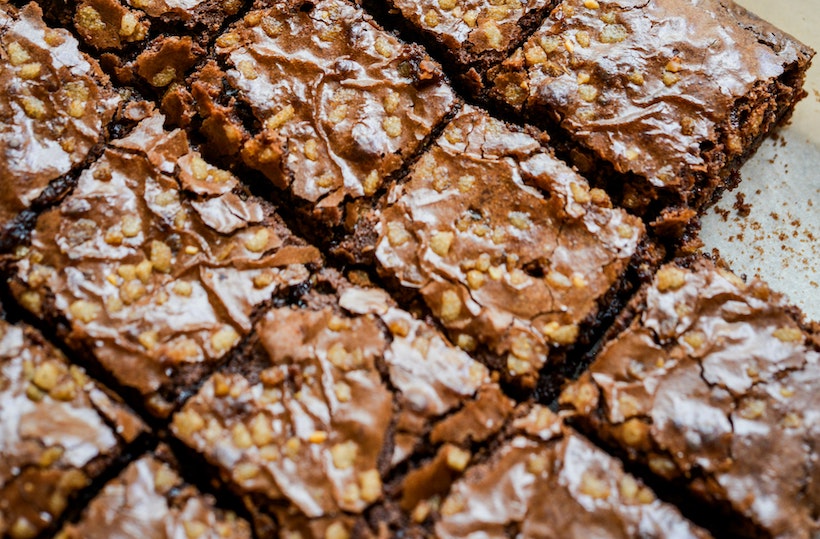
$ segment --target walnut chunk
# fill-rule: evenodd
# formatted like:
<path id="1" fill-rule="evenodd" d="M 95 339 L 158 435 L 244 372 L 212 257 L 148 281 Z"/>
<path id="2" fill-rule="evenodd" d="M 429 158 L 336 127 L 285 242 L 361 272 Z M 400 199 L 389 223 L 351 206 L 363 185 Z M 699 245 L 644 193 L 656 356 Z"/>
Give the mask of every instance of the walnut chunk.
<path id="1" fill-rule="evenodd" d="M 45 103 L 39 99 L 32 96 L 23 96 L 21 99 L 21 104 L 26 115 L 30 118 L 36 120 L 41 120 L 45 118 L 47 112 Z"/>
<path id="2" fill-rule="evenodd" d="M 804 338 L 802 331 L 798 328 L 794 327 L 784 327 L 773 331 L 772 335 L 777 339 L 785 343 L 802 342 Z"/>
<path id="3" fill-rule="evenodd" d="M 294 107 L 290 105 L 287 105 L 278 112 L 268 119 L 265 123 L 266 129 L 273 131 L 278 130 L 295 116 L 295 111 Z"/>
<path id="4" fill-rule="evenodd" d="M 545 325 L 542 332 L 547 339 L 554 343 L 564 346 L 571 345 L 577 340 L 579 333 L 579 328 L 576 324 L 562 325 L 554 321 Z"/>
<path id="5" fill-rule="evenodd" d="M 449 253 L 451 247 L 455 236 L 452 232 L 437 232 L 430 238 L 430 247 L 433 252 L 442 257 L 446 257 Z"/>
<path id="6" fill-rule="evenodd" d="M 342 523 L 337 521 L 338 522 L 334 522 L 325 530 L 324 539 L 350 539 L 350 534 L 349 532 Z"/>
<path id="7" fill-rule="evenodd" d="M 494 49 L 499 50 L 503 47 L 503 35 L 497 23 L 491 20 L 488 20 L 479 24 L 479 29 L 484 35 L 489 46 Z"/>
<path id="8" fill-rule="evenodd" d="M 335 467 L 339 469 L 346 469 L 352 467 L 358 455 L 358 447 L 356 443 L 351 441 L 341 443 L 335 444 L 331 449 L 331 456 Z"/>
<path id="9" fill-rule="evenodd" d="M 602 30 L 599 38 L 602 43 L 618 43 L 623 41 L 627 38 L 629 33 L 625 26 L 618 24 L 606 24 Z"/>
<path id="10" fill-rule="evenodd" d="M 681 269 L 674 266 L 668 266 L 657 271 L 656 278 L 656 287 L 660 292 L 673 291 L 678 289 L 685 285 L 686 281 L 686 273 Z"/>
<path id="11" fill-rule="evenodd" d="M 12 66 L 19 66 L 28 62 L 32 59 L 30 55 L 19 42 L 14 41 L 9 43 L 7 47 L 8 58 Z"/>
<path id="12" fill-rule="evenodd" d="M 143 332 L 138 335 L 138 341 L 146 350 L 150 351 L 154 349 L 158 343 L 158 332 L 151 330 Z"/>
<path id="13" fill-rule="evenodd" d="M 183 439 L 191 439 L 194 435 L 205 427 L 205 421 L 200 414 L 192 409 L 185 410 L 175 415 L 172 422 L 175 430 Z"/>
<path id="14" fill-rule="evenodd" d="M 374 502 L 380 498 L 382 493 L 382 484 L 381 477 L 378 471 L 373 469 L 360 473 L 358 479 L 361 499 L 368 503 Z"/>
<path id="15" fill-rule="evenodd" d="M 387 224 L 387 239 L 391 246 L 396 247 L 403 245 L 412 239 L 412 237 L 403 224 L 396 222 L 391 222 Z"/>
<path id="16" fill-rule="evenodd" d="M 259 228 L 244 239 L 244 244 L 245 248 L 252 252 L 257 253 L 263 252 L 267 248 L 270 238 L 270 232 L 265 228 Z"/>
<path id="17" fill-rule="evenodd" d="M 102 309 L 100 305 L 84 300 L 78 300 L 69 305 L 69 311 L 74 318 L 86 324 L 91 322 L 97 318 Z"/>
<path id="18" fill-rule="evenodd" d="M 608 483 L 603 479 L 598 477 L 589 471 L 585 471 L 581 477 L 580 492 L 595 499 L 605 499 L 609 497 L 611 492 Z"/>
<path id="19" fill-rule="evenodd" d="M 469 463 L 471 458 L 470 452 L 451 445 L 445 449 L 446 453 L 446 462 L 448 467 L 453 470 L 460 472 L 464 471 Z"/>
<path id="20" fill-rule="evenodd" d="M 392 138 L 396 138 L 400 136 L 403 130 L 402 126 L 401 119 L 395 116 L 388 116 L 383 119 L 382 126 L 388 136 Z"/>
<path id="21" fill-rule="evenodd" d="M 223 354 L 232 348 L 239 339 L 239 335 L 233 327 L 229 326 L 225 326 L 216 332 L 211 336 L 211 345 L 218 354 Z"/>
<path id="22" fill-rule="evenodd" d="M 378 36 L 375 41 L 374 46 L 377 53 L 386 58 L 391 58 L 395 53 L 393 45 L 390 40 L 383 36 Z"/>
<path id="23" fill-rule="evenodd" d="M 150 259 L 153 269 L 163 273 L 167 273 L 171 271 L 172 255 L 171 248 L 164 242 L 156 240 L 152 240 L 150 247 Z"/>

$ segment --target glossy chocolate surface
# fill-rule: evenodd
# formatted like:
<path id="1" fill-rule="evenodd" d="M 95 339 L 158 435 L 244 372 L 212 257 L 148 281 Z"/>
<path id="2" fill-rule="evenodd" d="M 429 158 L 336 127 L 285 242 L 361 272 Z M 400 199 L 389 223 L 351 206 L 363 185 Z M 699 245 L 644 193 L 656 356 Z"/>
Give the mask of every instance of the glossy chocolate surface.
<path id="1" fill-rule="evenodd" d="M 41 9 L 32 3 L 18 11 L 8 4 L 0 4 L 0 86 L 4 89 L 0 98 L 0 175 L 4 183 L 0 196 L 0 227 L 4 226 L 40 196 L 48 184 L 86 162 L 93 147 L 104 140 L 107 126 L 118 107 L 121 98 L 112 90 L 96 61 L 79 51 L 77 40 L 66 30 L 49 28 L 43 23 Z"/>
<path id="2" fill-rule="evenodd" d="M 384 291 L 341 284 L 335 296 L 320 294 L 307 301 L 307 307 L 287 307 L 270 310 L 255 327 L 259 338 L 251 354 L 252 363 L 233 365 L 230 373 L 214 375 L 173 419 L 172 432 L 218 467 L 224 478 L 243 494 L 274 504 L 280 524 L 296 528 L 309 525 L 323 527 L 335 524 L 349 530 L 352 523 L 342 517 L 361 514 L 370 506 L 384 500 L 383 481 L 391 469 L 408 460 L 433 427 L 432 437 L 449 453 L 469 459 L 469 453 L 457 445 L 485 440 L 501 428 L 512 404 L 490 380 L 488 370 L 459 349 L 448 344 L 436 330 L 394 306 Z M 466 408 L 452 414 L 475 397 L 492 403 L 484 413 Z M 422 492 L 426 485 L 404 487 Z M 443 417 L 448 417 L 437 430 L 434 426 Z M 411 509 L 418 500 L 406 500 Z"/>
<path id="3" fill-rule="evenodd" d="M 721 502 L 772 537 L 813 537 L 820 528 L 816 516 L 820 503 L 816 443 L 820 354 L 811 335 L 802 330 L 784 301 L 758 280 L 745 285 L 739 278 L 702 260 L 689 269 L 671 265 L 660 269 L 653 283 L 643 291 L 643 307 L 629 327 L 603 349 L 587 374 L 563 395 L 563 401 L 577 410 L 581 421 L 665 479 L 685 478 L 694 492 L 711 502 Z"/>
<path id="4" fill-rule="evenodd" d="M 120 381 L 143 394 L 154 414 L 166 415 L 173 395 L 206 373 L 251 329 L 250 316 L 255 307 L 267 301 L 275 290 L 305 281 L 309 274 L 306 264 L 321 264 L 319 252 L 292 236 L 266 203 L 240 192 L 237 178 L 206 163 L 197 152 L 191 151 L 183 131 L 164 131 L 161 115 L 155 115 L 143 121 L 128 137 L 116 141 L 81 177 L 76 190 L 57 208 L 47 211 L 39 218 L 28 254 L 17 262 L 17 279 L 12 287 L 23 305 L 36 314 L 57 314 L 68 319 L 67 341 L 87 351 Z"/>
<path id="5" fill-rule="evenodd" d="M 490 538 L 525 537 L 586 539 L 591 537 L 610 538 L 705 538 L 710 536 L 685 520 L 675 508 L 657 499 L 652 491 L 622 469 L 621 463 L 575 432 L 561 424 L 561 420 L 546 408 L 535 407 L 528 415 L 516 420 L 514 436 L 499 447 L 487 461 L 473 467 L 458 481 L 442 503 L 435 529 L 437 538 L 478 536 Z"/>
<path id="6" fill-rule="evenodd" d="M 68 525 L 57 535 L 58 539 L 103 539 L 122 538 L 169 539 L 194 537 L 204 539 L 248 539 L 252 537 L 249 524 L 235 515 L 215 508 L 213 497 L 200 494 L 194 487 L 184 483 L 172 465 L 153 456 L 145 456 L 131 463 L 120 475 L 105 486 L 99 495 L 92 500 L 77 523 Z"/>
<path id="7" fill-rule="evenodd" d="M 597 313 L 598 302 L 621 279 L 644 234 L 640 220 L 612 206 L 607 196 L 599 189 L 591 190 L 585 180 L 552 155 L 547 145 L 530 133 L 515 129 L 468 105 L 446 128 L 443 134 L 412 168 L 407 181 L 393 188 L 388 196 L 388 208 L 382 211 L 376 255 L 381 270 L 408 288 L 417 289 L 457 343 L 471 350 L 482 344 L 498 356 L 507 358 L 507 368 L 514 376 L 533 375 L 546 362 L 551 345 L 571 346 L 580 334 L 579 326 Z"/>
<path id="8" fill-rule="evenodd" d="M 263 172 L 274 184 L 315 207 L 315 212 L 336 224 L 342 218 L 338 210 L 345 198 L 373 196 L 387 178 L 398 171 L 452 108 L 456 100 L 439 67 L 417 46 L 406 45 L 374 24 L 360 8 L 341 0 L 323 0 L 308 3 L 292 0 L 252 12 L 217 39 L 217 51 L 234 68 L 227 72 L 231 83 L 250 106 L 262 130 L 244 144 L 242 155 L 249 165 Z"/>
<path id="9" fill-rule="evenodd" d="M 22 324 L 13 325 L 0 320 L 0 536 L 16 539 L 35 536 L 63 514 L 70 501 L 124 451 L 125 447 L 142 433 L 146 427 L 138 418 L 86 376 L 82 369 L 71 364 L 34 329 Z"/>

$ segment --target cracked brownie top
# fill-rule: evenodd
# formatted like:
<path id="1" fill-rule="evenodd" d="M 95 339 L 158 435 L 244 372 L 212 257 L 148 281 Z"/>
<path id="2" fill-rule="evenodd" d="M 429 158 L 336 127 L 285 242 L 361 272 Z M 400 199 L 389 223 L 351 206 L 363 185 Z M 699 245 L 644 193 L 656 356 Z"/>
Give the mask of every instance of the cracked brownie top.
<path id="1" fill-rule="evenodd" d="M 456 100 L 440 69 L 420 47 L 403 43 L 377 26 L 360 8 L 341 0 L 307 2 L 292 0 L 250 13 L 217 39 L 217 52 L 229 62 L 228 80 L 250 106 L 261 129 L 243 145 L 242 156 L 249 165 L 261 171 L 279 187 L 288 190 L 298 199 L 316 206 L 316 212 L 337 223 L 341 217 L 337 210 L 346 197 L 356 198 L 373 195 L 390 175 L 397 172 L 416 151 L 454 105 Z M 213 137 L 217 118 L 205 120 L 204 129 Z"/>
<path id="2" fill-rule="evenodd" d="M 117 109 L 121 99 L 111 88 L 96 61 L 79 51 L 77 40 L 66 30 L 49 28 L 43 23 L 41 9 L 34 4 L 30 4 L 18 11 L 8 4 L 0 4 L 0 86 L 4 89 L 0 96 L 0 175 L 4 183 L 0 196 L 0 226 L 5 225 L 20 212 L 28 208 L 42 193 L 48 184 L 86 161 L 93 147 L 105 139 L 106 127 Z"/>
<path id="3" fill-rule="evenodd" d="M 689 267 L 665 265 L 640 297 L 643 308 L 624 332 L 608 343 L 579 382 L 564 393 L 561 400 L 582 415 L 578 420 L 650 467 L 652 472 L 667 479 L 686 478 L 694 491 L 712 501 L 725 502 L 754 525 L 774 536 L 810 538 L 820 529 L 816 517 L 820 504 L 820 470 L 816 446 L 820 419 L 815 412 L 820 404 L 820 355 L 815 337 L 802 329 L 782 298 L 757 280 L 745 285 L 739 278 L 702 260 Z"/>
<path id="4" fill-rule="evenodd" d="M 515 376 L 533 376 L 544 363 L 550 346 L 572 346 L 582 333 L 580 325 L 593 322 L 599 300 L 621 279 L 644 234 L 641 222 L 620 209 L 613 209 L 607 195 L 599 189 L 591 189 L 585 180 L 553 156 L 543 137 L 507 125 L 468 105 L 445 129 L 443 134 L 410 170 L 408 181 L 395 186 L 388 195 L 388 207 L 382 212 L 376 255 L 382 271 L 409 288 L 418 289 L 434 313 L 464 349 L 473 350 L 482 345 L 506 359 L 505 369 Z"/>
<path id="5" fill-rule="evenodd" d="M 270 299 L 274 291 L 306 281 L 310 265 L 322 264 L 320 253 L 291 234 L 268 204 L 247 194 L 234 176 L 210 165 L 189 148 L 187 136 L 180 130 L 164 131 L 162 115 L 152 115 L 126 137 L 115 142 L 80 178 L 75 191 L 58 207 L 44 212 L 37 221 L 30 248 L 19 251 L 13 289 L 23 306 L 36 314 L 67 319 L 67 341 L 88 352 L 120 381 L 142 393 L 153 413 L 166 414 L 175 395 L 218 363 L 250 328 L 253 309 Z"/>
<path id="6" fill-rule="evenodd" d="M 144 424 L 126 408 L 85 375 L 84 370 L 72 364 L 34 329 L 22 324 L 14 325 L 0 320 L 0 479 L 0 535 L 15 538 L 33 538 L 61 516 L 78 491 L 84 488 L 124 451 L 126 445 L 135 440 L 145 429 Z"/>

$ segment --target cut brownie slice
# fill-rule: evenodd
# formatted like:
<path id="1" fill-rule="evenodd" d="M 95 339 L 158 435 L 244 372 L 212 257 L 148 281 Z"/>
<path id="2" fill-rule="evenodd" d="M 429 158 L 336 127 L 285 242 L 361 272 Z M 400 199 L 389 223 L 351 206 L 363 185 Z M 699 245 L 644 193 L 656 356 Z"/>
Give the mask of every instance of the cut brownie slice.
<path id="1" fill-rule="evenodd" d="M 558 124 L 579 148 L 573 159 L 582 172 L 601 173 L 626 208 L 654 218 L 665 210 L 670 223 L 691 218 L 721 189 L 731 183 L 731 175 L 756 148 L 763 136 L 790 113 L 795 103 L 805 95 L 801 84 L 814 51 L 728 0 L 631 0 L 603 1 L 568 0 L 560 4 L 539 30 L 503 65 L 490 71 L 491 94 L 535 122 Z"/>
<path id="2" fill-rule="evenodd" d="M 32 327 L 0 321 L 0 536 L 15 539 L 30 539 L 53 526 L 79 491 L 86 487 L 126 450 L 145 430 L 144 424 L 102 388 L 88 378 L 82 369 L 70 363 Z"/>
<path id="3" fill-rule="evenodd" d="M 363 0 L 375 10 L 388 8 L 398 11 L 413 30 L 420 32 L 427 38 L 429 45 L 438 51 L 454 64 L 461 75 L 465 75 L 472 67 L 480 73 L 507 57 L 542 21 L 556 4 L 558 0 L 389 0 L 380 4 L 373 0 Z"/>
<path id="4" fill-rule="evenodd" d="M 88 354 L 121 383 L 140 392 L 152 414 L 166 415 L 179 393 L 210 371 L 251 328 L 251 314 L 277 290 L 304 282 L 309 276 L 308 266 L 321 263 L 319 252 L 293 236 L 266 203 L 242 192 L 236 177 L 208 165 L 190 146 L 183 131 L 163 131 L 161 114 L 145 119 L 128 137 L 113 142 L 98 161 L 82 174 L 75 190 L 61 205 L 42 214 L 32 234 L 32 247 L 15 262 L 12 290 L 23 306 L 53 323 L 69 345 Z"/>
<path id="5" fill-rule="evenodd" d="M 502 428 L 514 405 L 491 380 L 488 369 L 445 341 L 432 326 L 395 307 L 384 290 L 355 287 L 328 272 L 320 275 L 316 288 L 298 301 L 301 306 L 270 309 L 260 321 L 244 355 L 246 359 L 232 364 L 226 373 L 215 374 L 173 419 L 172 432 L 216 467 L 224 480 L 244 498 L 257 519 L 258 533 L 269 536 L 275 522 L 282 531 L 299 531 L 310 537 L 364 537 L 377 528 L 367 516 L 374 505 L 392 507 L 393 521 L 386 517 L 378 519 L 382 525 L 404 526 L 397 507 L 411 509 L 428 498 L 443 494 L 471 459 L 471 444 L 485 441 Z"/>
<path id="6" fill-rule="evenodd" d="M 246 164 L 260 171 L 278 187 L 289 192 L 298 209 L 329 228 L 345 222 L 345 203 L 370 197 L 412 157 L 455 105 L 455 98 L 440 69 L 418 46 L 406 45 L 376 26 L 359 8 L 342 0 L 290 0 L 250 13 L 217 39 L 217 51 L 231 67 L 226 79 L 206 69 L 193 87 L 203 119 L 203 131 L 216 151 L 225 155 L 240 152 Z M 249 134 L 236 118 L 238 105 L 221 106 L 215 101 L 225 97 L 224 84 L 238 91 L 240 102 L 250 106 L 255 127 Z M 347 209 L 348 227 L 355 226 L 357 206 Z M 360 202 L 359 206 L 367 207 L 371 202 Z"/>
<path id="7" fill-rule="evenodd" d="M 0 199 L 0 241 L 4 242 L 16 216 L 36 203 L 45 204 L 58 198 L 68 182 L 64 175 L 84 164 L 95 145 L 104 140 L 107 126 L 119 106 L 119 97 L 111 88 L 96 62 L 78 50 L 78 44 L 68 31 L 48 28 L 42 21 L 41 12 L 36 5 L 30 4 L 19 11 L 7 4 L 0 4 L 0 85 L 4 88 L 0 100 L 0 175 L 4 183 Z M 43 194 L 52 181 L 52 189 Z"/>
<path id="8" fill-rule="evenodd" d="M 381 271 L 404 287 L 419 291 L 438 319 L 452 333 L 454 341 L 467 350 L 486 349 L 490 365 L 530 386 L 546 361 L 559 362 L 563 350 L 586 338 L 598 319 L 627 284 L 624 276 L 632 260 L 639 261 L 644 230 L 640 220 L 612 207 L 608 196 L 599 189 L 590 189 L 585 180 L 552 155 L 542 136 L 506 125 L 473 107 L 465 107 L 411 169 L 407 181 L 395 186 L 388 195 L 388 207 L 381 212 L 376 256 Z"/>
<path id="9" fill-rule="evenodd" d="M 470 468 L 455 484 L 434 519 L 436 536 L 443 539 L 465 537 L 503 538 L 507 537 L 574 538 L 706 538 L 711 536 L 684 519 L 674 507 L 658 500 L 652 491 L 631 475 L 624 472 L 621 463 L 561 423 L 560 419 L 546 408 L 536 406 L 525 416 L 515 421 L 513 435 L 492 453 L 488 460 Z"/>
<path id="10" fill-rule="evenodd" d="M 43 8 L 49 21 L 74 29 L 84 43 L 97 50 L 103 68 L 121 84 L 139 87 L 145 95 L 173 93 L 176 85 L 184 81 L 193 66 L 205 56 L 207 48 L 224 24 L 242 8 L 244 0 L 36 0 Z"/>
<path id="11" fill-rule="evenodd" d="M 167 448 L 161 445 L 156 456 L 145 456 L 132 463 L 116 478 L 107 484 L 99 495 L 92 500 L 77 523 L 69 524 L 57 535 L 57 539 L 96 539 L 129 538 L 152 539 L 181 538 L 216 539 L 225 538 L 248 539 L 252 537 L 249 524 L 231 512 L 217 508 L 212 496 L 204 495 L 192 486 L 185 483 L 178 474 L 174 460 Z"/>
<path id="12" fill-rule="evenodd" d="M 820 492 L 817 444 L 820 368 L 817 334 L 802 330 L 796 312 L 758 280 L 746 285 L 739 278 L 702 259 L 687 267 L 671 264 L 660 269 L 653 283 L 644 288 L 632 305 L 632 320 L 624 319 L 625 330 L 608 342 L 586 374 L 563 394 L 561 402 L 577 410 L 579 424 L 641 463 L 659 477 L 684 483 L 693 493 L 734 516 L 740 534 L 764 537 L 815 537 L 819 530 Z"/>

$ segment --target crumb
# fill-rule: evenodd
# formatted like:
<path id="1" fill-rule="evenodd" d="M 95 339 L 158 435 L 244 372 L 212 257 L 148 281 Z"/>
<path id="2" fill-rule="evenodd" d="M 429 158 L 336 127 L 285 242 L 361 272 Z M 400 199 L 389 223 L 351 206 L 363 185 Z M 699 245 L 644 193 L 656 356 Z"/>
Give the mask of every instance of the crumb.
<path id="1" fill-rule="evenodd" d="M 745 203 L 745 195 L 742 193 L 736 193 L 736 199 L 735 203 L 733 207 L 737 212 L 738 216 L 743 218 L 748 217 L 751 212 L 751 205 Z"/>

